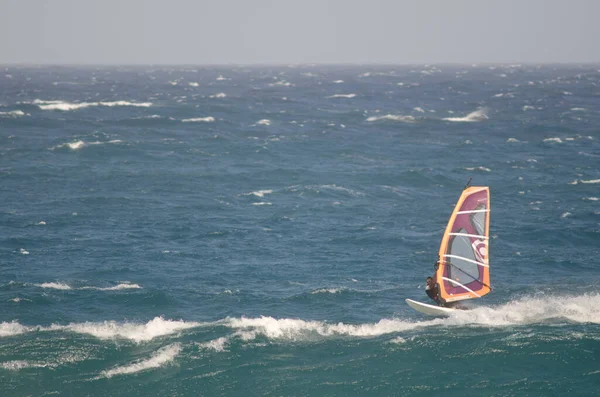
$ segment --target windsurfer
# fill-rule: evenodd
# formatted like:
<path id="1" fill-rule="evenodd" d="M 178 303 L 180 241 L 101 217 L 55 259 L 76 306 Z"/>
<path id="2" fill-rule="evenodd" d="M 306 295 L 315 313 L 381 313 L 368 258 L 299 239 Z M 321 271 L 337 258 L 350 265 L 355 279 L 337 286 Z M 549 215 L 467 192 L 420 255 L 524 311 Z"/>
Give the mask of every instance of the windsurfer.
<path id="1" fill-rule="evenodd" d="M 426 282 L 426 286 L 425 290 L 427 295 L 439 305 L 442 306 L 442 304 L 441 300 L 439 296 L 439 290 L 438 286 L 434 283 L 434 281 L 432 277 L 427 277 Z"/>

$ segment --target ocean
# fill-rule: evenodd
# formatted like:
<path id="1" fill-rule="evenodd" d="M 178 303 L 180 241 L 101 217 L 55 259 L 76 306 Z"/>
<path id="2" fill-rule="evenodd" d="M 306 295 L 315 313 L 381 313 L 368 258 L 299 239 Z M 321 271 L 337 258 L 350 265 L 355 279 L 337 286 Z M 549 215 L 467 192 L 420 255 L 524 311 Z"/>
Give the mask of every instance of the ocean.
<path id="1" fill-rule="evenodd" d="M 2 66 L 0 74 L 0 396 L 541 396 L 596 396 L 600 382 L 600 272 L 597 262 L 600 252 L 600 65 L 418 65 L 162 66 Z M 491 187 L 490 255 L 491 293 L 466 304 L 471 308 L 447 318 L 427 317 L 406 306 L 405 297 L 426 302 L 425 278 L 431 274 L 446 223 L 469 177 L 472 185 Z"/>

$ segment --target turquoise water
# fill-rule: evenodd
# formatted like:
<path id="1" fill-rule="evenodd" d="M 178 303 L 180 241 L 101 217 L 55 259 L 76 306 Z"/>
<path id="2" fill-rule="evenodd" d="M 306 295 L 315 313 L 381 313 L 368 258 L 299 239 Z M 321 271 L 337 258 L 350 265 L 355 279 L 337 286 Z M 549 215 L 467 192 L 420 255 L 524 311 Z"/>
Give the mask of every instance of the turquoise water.
<path id="1" fill-rule="evenodd" d="M 600 300 L 596 259 L 600 252 L 600 67 L 596 65 L 537 65 L 411 66 L 183 67 L 4 67 L 0 79 L 0 395 L 137 396 L 259 395 L 264 396 L 362 396 L 419 395 L 502 396 L 595 395 L 600 379 Z M 442 231 L 468 177 L 474 185 L 490 185 L 492 205 L 490 254 L 492 293 L 470 305 L 472 309 L 442 320 L 424 316 L 406 306 L 405 297 L 426 302 L 423 279 L 432 273 Z"/>

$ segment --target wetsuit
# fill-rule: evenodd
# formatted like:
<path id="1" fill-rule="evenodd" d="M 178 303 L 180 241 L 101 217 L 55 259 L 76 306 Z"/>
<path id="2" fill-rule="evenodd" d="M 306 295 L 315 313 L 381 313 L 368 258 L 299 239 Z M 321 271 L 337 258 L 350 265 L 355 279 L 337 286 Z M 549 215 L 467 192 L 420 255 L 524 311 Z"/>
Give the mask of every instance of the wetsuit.
<path id="1" fill-rule="evenodd" d="M 431 286 L 426 286 L 426 291 L 427 295 L 439 305 L 440 305 L 439 290 L 437 286 L 435 284 Z"/>

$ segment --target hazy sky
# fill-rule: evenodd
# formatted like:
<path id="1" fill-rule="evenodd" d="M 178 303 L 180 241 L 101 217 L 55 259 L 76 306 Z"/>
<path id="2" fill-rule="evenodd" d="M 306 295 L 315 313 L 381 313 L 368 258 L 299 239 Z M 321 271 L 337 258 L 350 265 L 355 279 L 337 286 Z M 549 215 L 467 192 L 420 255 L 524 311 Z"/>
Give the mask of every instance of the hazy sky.
<path id="1" fill-rule="evenodd" d="M 320 63 L 390 63 L 573 62 L 600 62 L 600 0 L 368 0 L 219 0 L 0 0 L 0 63 L 104 64 L 261 64 Z"/>

